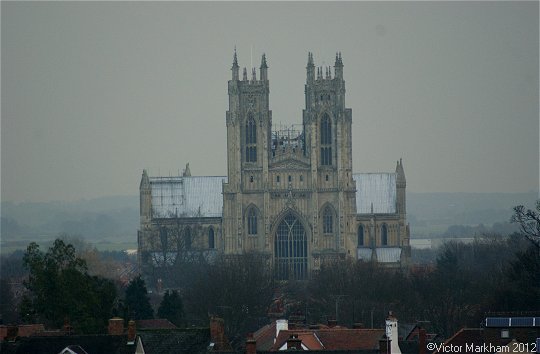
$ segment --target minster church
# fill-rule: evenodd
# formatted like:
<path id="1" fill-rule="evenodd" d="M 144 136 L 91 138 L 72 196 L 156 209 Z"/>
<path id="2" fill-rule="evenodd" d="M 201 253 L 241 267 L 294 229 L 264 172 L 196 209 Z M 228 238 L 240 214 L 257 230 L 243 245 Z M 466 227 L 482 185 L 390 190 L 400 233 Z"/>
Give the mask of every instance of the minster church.
<path id="1" fill-rule="evenodd" d="M 263 54 L 258 72 L 253 68 L 249 75 L 245 67 L 241 74 L 235 51 L 228 88 L 229 106 L 225 116 L 227 140 L 227 176 L 192 176 L 189 163 L 181 176 L 173 177 L 150 176 L 144 169 L 140 185 L 140 228 L 138 232 L 139 263 L 142 269 L 175 264 L 183 255 L 196 253 L 233 255 L 256 252 L 267 258 L 277 280 L 305 279 L 318 270 L 325 261 L 348 257 L 366 262 L 376 262 L 388 267 L 406 267 L 410 260 L 409 229 L 406 219 L 406 180 L 401 159 L 396 163 L 394 172 L 380 173 L 355 173 L 352 164 L 352 110 L 346 107 L 344 67 L 340 53 L 336 54 L 334 67 L 315 67 L 313 55 L 309 52 L 306 70 L 305 103 L 301 124 L 276 127 L 272 126 L 272 112 L 269 105 L 269 76 L 266 58 Z"/>

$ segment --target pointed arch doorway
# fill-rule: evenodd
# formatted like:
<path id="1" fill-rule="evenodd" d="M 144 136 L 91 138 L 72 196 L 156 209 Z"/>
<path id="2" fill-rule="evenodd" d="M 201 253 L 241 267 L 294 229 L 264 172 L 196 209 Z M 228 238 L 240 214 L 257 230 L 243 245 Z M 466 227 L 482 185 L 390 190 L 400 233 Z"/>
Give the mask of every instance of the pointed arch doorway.
<path id="1" fill-rule="evenodd" d="M 275 278 L 278 280 L 303 280 L 308 278 L 308 269 L 307 236 L 304 227 L 298 218 L 291 213 L 288 213 L 277 226 L 274 242 L 274 256 Z"/>

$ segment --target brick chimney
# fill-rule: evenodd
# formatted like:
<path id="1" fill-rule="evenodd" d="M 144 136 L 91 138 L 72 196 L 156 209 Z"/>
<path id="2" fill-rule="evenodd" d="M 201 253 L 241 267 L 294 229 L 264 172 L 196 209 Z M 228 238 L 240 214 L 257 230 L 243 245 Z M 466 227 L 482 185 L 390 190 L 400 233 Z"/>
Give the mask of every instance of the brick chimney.
<path id="1" fill-rule="evenodd" d="M 246 342 L 246 354 L 256 354 L 256 341 L 254 338 L 252 333 L 249 333 Z"/>
<path id="2" fill-rule="evenodd" d="M 124 331 L 124 321 L 123 319 L 118 317 L 114 317 L 114 318 L 109 319 L 108 330 L 108 334 L 111 335 L 123 335 Z"/>
<path id="3" fill-rule="evenodd" d="M 287 350 L 292 350 L 290 349 L 297 350 L 302 350 L 302 346 L 301 343 L 302 343 L 301 339 L 299 339 L 297 334 L 291 334 L 287 341 Z"/>
<path id="4" fill-rule="evenodd" d="M 7 329 L 7 331 L 5 339 L 6 341 L 11 342 L 15 341 L 18 335 L 18 326 L 8 326 Z"/>
<path id="5" fill-rule="evenodd" d="M 70 326 L 69 318 L 65 317 L 64 319 L 64 323 L 62 329 L 64 335 L 71 335 L 73 331 L 73 329 L 71 325 Z"/>
<path id="6" fill-rule="evenodd" d="M 221 348 L 223 346 L 224 342 L 224 335 L 225 330 L 224 325 L 224 320 L 221 318 L 215 317 L 211 317 L 210 322 L 210 331 L 211 341 L 215 344 L 217 348 Z"/>
<path id="7" fill-rule="evenodd" d="M 128 344 L 133 344 L 135 343 L 136 335 L 136 324 L 134 320 L 130 320 L 128 323 L 128 329 L 127 338 Z"/>
<path id="8" fill-rule="evenodd" d="M 426 339 L 426 330 L 422 328 L 420 328 L 419 331 L 419 354 L 426 354 L 426 344 L 427 346 Z"/>

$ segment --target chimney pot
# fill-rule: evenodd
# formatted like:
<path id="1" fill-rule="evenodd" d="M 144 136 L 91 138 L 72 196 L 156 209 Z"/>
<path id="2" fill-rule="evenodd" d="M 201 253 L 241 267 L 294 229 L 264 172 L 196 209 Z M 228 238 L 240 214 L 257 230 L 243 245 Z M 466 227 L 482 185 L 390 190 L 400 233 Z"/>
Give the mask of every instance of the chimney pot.
<path id="1" fill-rule="evenodd" d="M 131 320 L 128 323 L 128 336 L 127 341 L 128 339 L 128 344 L 132 344 L 135 342 L 136 334 L 136 325 L 135 321 Z"/>
<path id="2" fill-rule="evenodd" d="M 123 324 L 124 324 L 124 320 L 123 319 L 118 317 L 114 317 L 114 318 L 109 319 L 108 330 L 108 334 L 111 335 L 122 335 L 124 331 Z"/>
<path id="3" fill-rule="evenodd" d="M 292 350 L 290 349 L 298 350 L 302 350 L 302 345 L 301 347 L 302 340 L 298 338 L 298 334 L 291 334 L 288 340 L 287 341 L 287 350 Z"/>
<path id="4" fill-rule="evenodd" d="M 253 333 L 248 333 L 247 339 L 246 342 L 246 354 L 256 354 L 256 341 L 253 336 Z"/>

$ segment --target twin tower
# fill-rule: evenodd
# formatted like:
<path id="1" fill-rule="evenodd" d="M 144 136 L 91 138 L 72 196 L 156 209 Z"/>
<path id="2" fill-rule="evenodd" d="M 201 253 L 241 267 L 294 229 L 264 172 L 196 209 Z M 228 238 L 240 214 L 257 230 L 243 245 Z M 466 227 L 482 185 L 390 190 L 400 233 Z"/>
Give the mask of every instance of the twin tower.
<path id="1" fill-rule="evenodd" d="M 141 223 L 138 237 L 140 260 L 144 270 L 180 263 L 183 255 L 196 251 L 236 255 L 255 251 L 267 260 L 277 279 L 305 279 L 318 270 L 325 261 L 346 258 L 378 262 L 390 267 L 405 266 L 410 258 L 409 235 L 405 209 L 405 177 L 402 164 L 398 161 L 395 172 L 353 174 L 351 125 L 353 112 L 345 106 L 345 86 L 341 53 L 336 54 L 334 68 L 315 68 L 313 55 L 309 52 L 306 70 L 305 105 L 301 124 L 272 129 L 272 112 L 269 106 L 269 83 L 266 56 L 262 56 L 259 74 L 252 68 L 250 76 L 244 68 L 241 79 L 236 51 L 233 60 L 231 79 L 228 83 L 229 106 L 226 115 L 227 153 L 227 177 L 193 176 L 187 170 L 182 177 L 150 177 L 145 170 L 141 181 Z"/>

